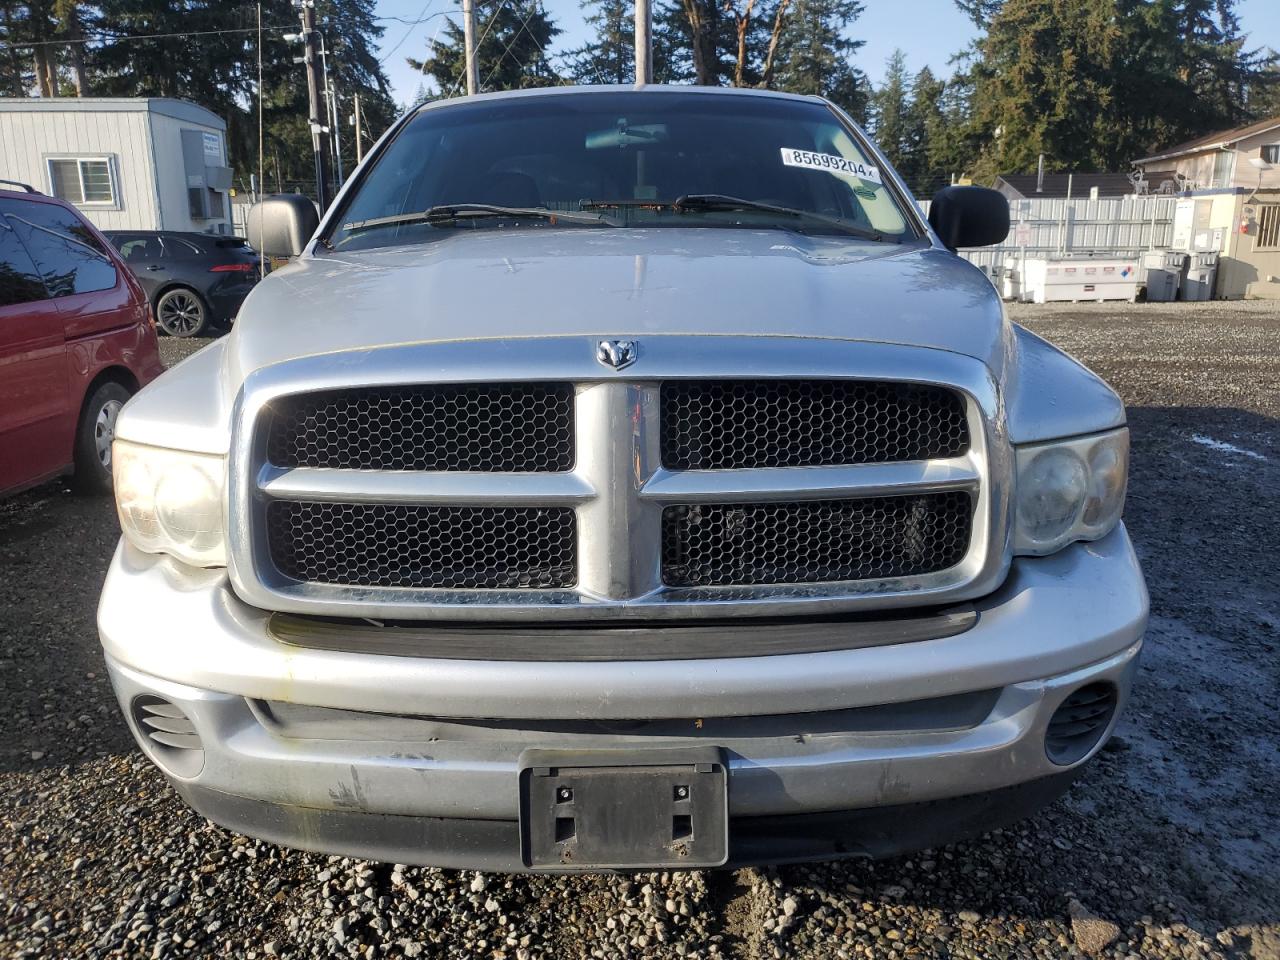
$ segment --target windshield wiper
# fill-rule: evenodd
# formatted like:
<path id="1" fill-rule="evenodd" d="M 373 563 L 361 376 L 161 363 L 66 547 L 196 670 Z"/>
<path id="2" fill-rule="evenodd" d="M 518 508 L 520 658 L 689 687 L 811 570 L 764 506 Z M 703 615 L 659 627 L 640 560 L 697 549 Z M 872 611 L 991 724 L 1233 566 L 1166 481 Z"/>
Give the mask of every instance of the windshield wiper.
<path id="1" fill-rule="evenodd" d="M 553 223 L 560 222 L 593 225 L 617 225 L 604 216 L 587 213 L 567 212 L 534 207 L 512 207 L 480 203 L 455 203 L 436 205 L 422 211 L 356 221 L 344 224 L 342 229 L 349 234 L 391 226 L 423 223 L 433 225 L 441 225 L 477 219 L 494 218 L 546 219 Z"/>
<path id="2" fill-rule="evenodd" d="M 809 211 L 718 194 L 688 194 L 673 201 L 672 208 L 679 212 L 694 211 L 756 211 L 777 214 L 831 227 L 876 242 L 901 242 L 892 238 L 886 238 L 881 232 L 861 227 L 844 220 Z"/>

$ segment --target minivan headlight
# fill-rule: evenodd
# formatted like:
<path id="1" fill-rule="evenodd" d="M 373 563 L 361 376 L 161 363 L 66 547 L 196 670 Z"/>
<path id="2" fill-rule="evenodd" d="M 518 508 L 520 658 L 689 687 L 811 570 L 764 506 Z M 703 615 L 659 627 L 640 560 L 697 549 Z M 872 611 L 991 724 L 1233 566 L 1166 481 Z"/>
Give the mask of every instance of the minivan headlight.
<path id="1" fill-rule="evenodd" d="M 225 458 L 140 445 L 117 439 L 113 443 L 112 457 L 115 499 L 122 531 L 131 544 L 144 552 L 169 554 L 193 566 L 214 567 L 227 565 L 223 516 Z"/>
<path id="2" fill-rule="evenodd" d="M 1127 480 L 1129 436 L 1126 428 L 1105 433 L 1066 440 L 1016 447 L 1016 512 L 1014 550 L 1018 555 L 1049 555 L 1074 541 L 1099 539 L 1115 528 L 1123 511 Z"/>

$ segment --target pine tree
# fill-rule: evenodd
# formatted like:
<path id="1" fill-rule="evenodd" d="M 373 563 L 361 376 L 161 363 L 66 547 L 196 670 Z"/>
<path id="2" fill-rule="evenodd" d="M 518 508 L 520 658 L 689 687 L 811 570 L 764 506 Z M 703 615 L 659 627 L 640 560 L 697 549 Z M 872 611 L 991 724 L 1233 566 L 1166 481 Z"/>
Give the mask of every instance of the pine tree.
<path id="1" fill-rule="evenodd" d="M 936 186 L 936 171 L 930 155 L 934 137 L 945 137 L 945 118 L 942 111 L 942 97 L 945 91 L 945 84 L 937 79 L 927 65 L 911 80 L 911 96 L 905 112 L 903 155 L 899 169 L 908 184 L 918 196 L 927 197 Z"/>
<path id="2" fill-rule="evenodd" d="M 865 120 L 868 101 L 868 85 L 865 75 L 852 64 L 852 57 L 865 43 L 847 37 L 847 30 L 864 10 L 861 0 L 793 0 L 779 35 L 771 87 L 789 92 L 824 96 L 841 106 L 859 121 Z"/>
<path id="3" fill-rule="evenodd" d="M 1247 90 L 1246 107 L 1254 119 L 1280 118 L 1280 53 L 1269 48 L 1265 53 L 1267 64 L 1250 83 Z"/>
<path id="4" fill-rule="evenodd" d="M 635 75 L 634 50 L 635 35 L 633 5 L 625 0 L 583 0 L 582 9 L 592 11 L 586 15 L 585 22 L 593 30 L 593 37 L 588 43 L 564 54 L 568 74 L 575 82 L 599 84 L 626 84 L 634 82 Z"/>
<path id="5" fill-rule="evenodd" d="M 550 41 L 562 32 L 543 9 L 539 0 L 516 0 L 494 6 L 491 11 L 477 12 L 478 41 L 476 51 L 480 91 L 504 90 L 555 85 L 561 80 L 547 59 Z M 445 97 L 465 91 L 465 53 L 463 28 L 450 20 L 443 37 L 432 41 L 428 57 L 423 61 L 406 58 L 412 69 L 431 74 Z"/>
<path id="6" fill-rule="evenodd" d="M 896 49 L 887 62 L 884 83 L 871 95 L 870 106 L 871 126 L 878 145 L 893 165 L 908 179 L 914 171 L 907 169 L 907 161 L 910 155 L 909 100 L 911 95 L 910 82 L 907 75 L 906 56 L 904 51 Z"/>

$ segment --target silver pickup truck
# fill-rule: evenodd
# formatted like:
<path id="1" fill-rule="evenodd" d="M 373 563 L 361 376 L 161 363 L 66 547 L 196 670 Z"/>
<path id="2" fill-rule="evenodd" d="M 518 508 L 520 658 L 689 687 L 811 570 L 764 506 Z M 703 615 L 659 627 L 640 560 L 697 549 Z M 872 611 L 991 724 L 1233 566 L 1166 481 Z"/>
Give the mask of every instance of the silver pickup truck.
<path id="1" fill-rule="evenodd" d="M 271 254 L 297 257 L 250 293 L 233 331 L 143 389 L 118 417 L 113 466 L 122 537 L 100 599 L 99 632 L 122 711 L 141 748 L 196 810 L 233 829 L 296 847 L 406 863 L 502 870 L 628 870 L 888 855 L 939 844 L 1028 814 L 1060 794 L 1107 739 L 1130 690 L 1149 608 L 1144 580 L 1121 519 L 1129 458 L 1124 406 L 1100 378 L 1007 319 L 993 286 L 954 249 L 999 242 L 1009 232 L 1008 204 L 991 190 L 946 188 L 923 218 L 898 176 L 857 126 L 829 102 L 758 91 L 613 87 L 529 91 L 435 102 L 409 112 L 385 135 L 322 218 L 302 197 L 269 198 L 251 212 L 250 239 Z"/>

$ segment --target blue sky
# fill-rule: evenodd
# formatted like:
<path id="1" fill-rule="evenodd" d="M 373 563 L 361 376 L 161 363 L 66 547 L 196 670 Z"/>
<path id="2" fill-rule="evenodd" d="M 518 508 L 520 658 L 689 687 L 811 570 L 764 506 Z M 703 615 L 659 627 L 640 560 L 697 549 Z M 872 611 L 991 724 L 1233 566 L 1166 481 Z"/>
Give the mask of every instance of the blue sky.
<path id="1" fill-rule="evenodd" d="M 906 52 L 912 73 L 927 64 L 940 75 L 949 75 L 948 60 L 972 40 L 975 32 L 970 22 L 956 10 L 953 0 L 865 0 L 866 10 L 853 29 L 854 36 L 867 42 L 856 57 L 857 63 L 876 83 L 882 78 L 885 61 L 898 46 Z M 412 99 L 421 79 L 404 62 L 408 54 L 420 59 L 429 39 L 440 29 L 445 17 L 458 9 L 454 0 L 378 0 L 377 15 L 411 22 L 426 19 L 414 26 L 388 19 L 383 22 L 386 28 L 380 55 L 386 58 L 385 65 L 398 103 Z M 1269 46 L 1280 49 L 1280 0 L 1241 0 L 1237 8 L 1244 28 L 1250 35 L 1250 46 Z M 557 40 L 557 50 L 581 44 L 588 37 L 578 0 L 544 0 L 547 10 L 565 32 Z"/>

